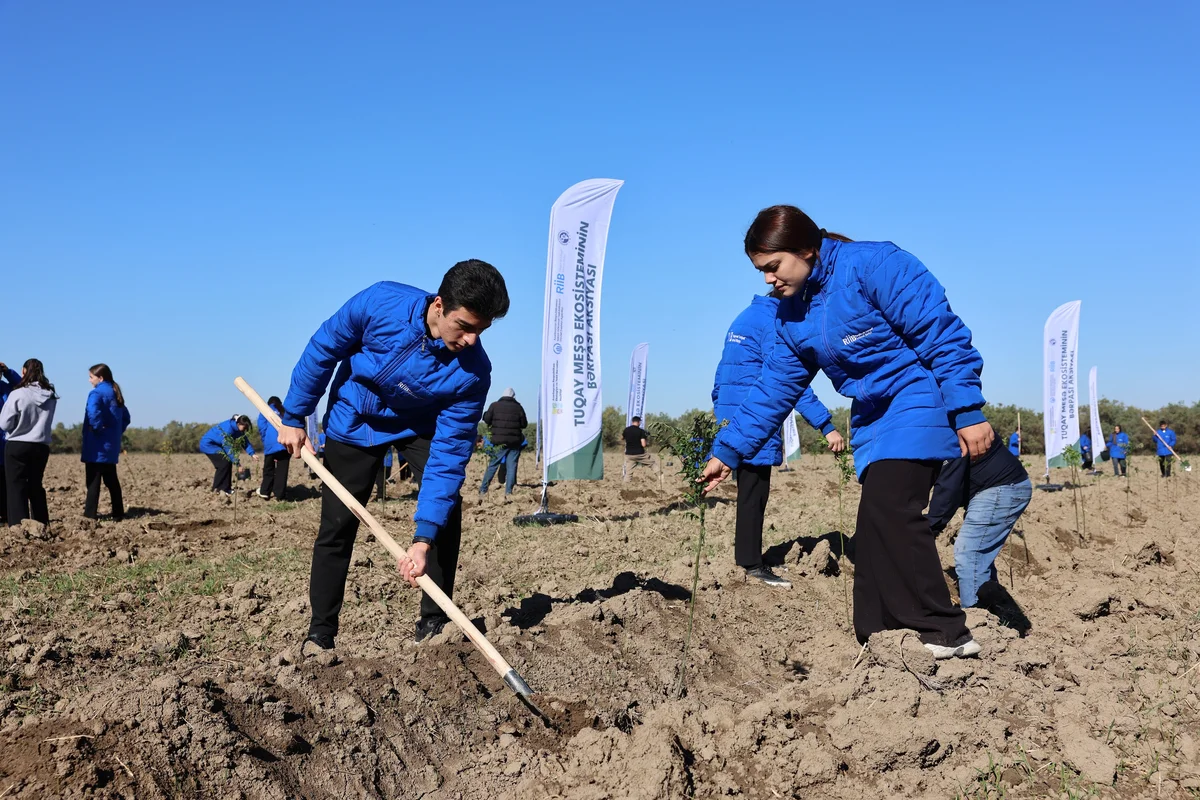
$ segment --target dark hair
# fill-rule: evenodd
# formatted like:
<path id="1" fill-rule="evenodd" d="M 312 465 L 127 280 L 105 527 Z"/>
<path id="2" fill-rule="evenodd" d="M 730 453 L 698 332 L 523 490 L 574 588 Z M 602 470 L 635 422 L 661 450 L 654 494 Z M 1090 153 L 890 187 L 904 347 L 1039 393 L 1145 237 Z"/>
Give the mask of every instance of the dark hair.
<path id="1" fill-rule="evenodd" d="M 278 396 L 272 396 L 268 398 L 267 403 L 273 409 L 282 414 L 283 410 L 283 406 L 282 402 Z"/>
<path id="2" fill-rule="evenodd" d="M 642 417 L 634 415 L 636 416 L 631 417 L 631 422 L 641 422 L 641 418 Z"/>
<path id="3" fill-rule="evenodd" d="M 124 407 L 125 405 L 121 388 L 115 381 L 111 370 L 105 363 L 99 363 L 89 368 L 89 373 L 94 376 L 100 378 L 112 386 L 117 403 L 119 407 Z"/>
<path id="4" fill-rule="evenodd" d="M 1166 425 L 1167 425 L 1167 422 L 1164 420 L 1160 420 L 1158 424 L 1161 426 Z"/>
<path id="5" fill-rule="evenodd" d="M 1114 432 L 1121 430 L 1122 426 L 1119 424 L 1115 424 L 1114 427 Z"/>
<path id="6" fill-rule="evenodd" d="M 744 241 L 745 252 L 749 256 L 766 253 L 787 252 L 799 256 L 805 256 L 819 251 L 824 237 L 843 242 L 852 242 L 849 238 L 837 233 L 828 232 L 821 228 L 806 214 L 797 207 L 788 205 L 776 205 L 764 209 L 759 212 L 747 231 Z"/>
<path id="7" fill-rule="evenodd" d="M 239 425 L 243 425 L 243 424 L 247 426 L 247 432 L 253 429 L 253 426 L 250 419 L 247 415 L 238 415 L 236 418 L 236 424 Z"/>
<path id="8" fill-rule="evenodd" d="M 504 317 L 508 313 L 510 302 L 504 279 L 494 266 L 478 259 L 470 259 L 456 264 L 446 272 L 438 291 L 446 313 L 459 308 L 464 308 L 490 321 Z"/>
<path id="9" fill-rule="evenodd" d="M 23 368 L 24 372 L 23 377 L 16 388 L 22 388 L 31 386 L 35 384 L 55 394 L 55 389 L 52 383 L 49 382 L 44 373 L 44 368 L 42 362 L 37 359 L 31 358 L 24 362 Z"/>

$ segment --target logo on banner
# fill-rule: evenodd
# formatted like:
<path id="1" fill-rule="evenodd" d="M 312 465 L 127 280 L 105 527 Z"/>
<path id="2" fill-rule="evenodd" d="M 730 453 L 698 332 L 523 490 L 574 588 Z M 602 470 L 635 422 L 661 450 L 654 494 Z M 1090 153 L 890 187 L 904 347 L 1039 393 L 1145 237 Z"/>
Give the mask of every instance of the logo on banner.
<path id="1" fill-rule="evenodd" d="M 568 244 L 570 240 L 570 236 L 568 232 L 563 230 L 558 233 L 557 237 L 560 244 L 564 245 Z"/>
<path id="2" fill-rule="evenodd" d="M 563 349 L 561 343 L 555 343 L 553 346 L 553 351 L 556 355 L 561 354 Z"/>

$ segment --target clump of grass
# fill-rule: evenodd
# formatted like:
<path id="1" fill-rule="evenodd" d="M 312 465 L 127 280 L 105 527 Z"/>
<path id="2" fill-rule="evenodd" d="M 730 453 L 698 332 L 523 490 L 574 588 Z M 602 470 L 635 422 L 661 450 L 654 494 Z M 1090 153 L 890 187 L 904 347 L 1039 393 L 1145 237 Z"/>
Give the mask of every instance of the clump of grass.
<path id="1" fill-rule="evenodd" d="M 677 426 L 662 422 L 652 423 L 651 427 L 656 439 L 679 460 L 681 475 L 686 479 L 682 500 L 699 522 L 699 531 L 693 561 L 693 574 L 688 619 L 688 626 L 673 692 L 674 697 L 682 697 L 686 691 L 686 671 L 693 628 L 700 566 L 706 535 L 704 485 L 700 482 L 705 463 L 711 451 L 714 440 L 721 427 L 712 415 L 707 413 L 697 413 L 692 418 L 690 425 Z"/>
<path id="2" fill-rule="evenodd" d="M 297 503 L 288 501 L 278 501 L 267 506 L 269 510 L 278 512 L 294 510 L 297 506 Z"/>

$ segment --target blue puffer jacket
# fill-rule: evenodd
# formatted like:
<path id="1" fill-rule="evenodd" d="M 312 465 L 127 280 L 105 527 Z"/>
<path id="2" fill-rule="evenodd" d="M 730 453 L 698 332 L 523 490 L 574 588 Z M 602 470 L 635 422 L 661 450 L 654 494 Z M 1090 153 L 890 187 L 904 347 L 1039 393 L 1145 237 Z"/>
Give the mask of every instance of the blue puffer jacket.
<path id="1" fill-rule="evenodd" d="M 282 452 L 286 452 L 286 448 L 278 442 L 278 433 L 274 426 L 270 423 L 264 415 L 260 414 L 257 419 L 257 423 L 262 443 L 264 456 Z"/>
<path id="2" fill-rule="evenodd" d="M 1156 446 L 1156 454 L 1161 457 L 1172 456 L 1171 450 L 1166 446 L 1169 445 L 1172 449 L 1176 447 L 1177 441 L 1177 436 L 1175 432 L 1169 428 L 1165 430 L 1156 429 L 1156 434 L 1154 438 Z"/>
<path id="3" fill-rule="evenodd" d="M 418 537 L 433 539 L 447 520 L 457 500 L 490 387 L 491 364 L 480 343 L 455 353 L 427 334 L 424 314 L 435 296 L 400 283 L 380 282 L 354 296 L 314 334 L 293 372 L 282 422 L 300 428 L 333 378 L 323 429 L 331 440 L 361 446 L 385 444 L 416 436 L 433 437 L 420 488 L 415 516 Z"/>
<path id="4" fill-rule="evenodd" d="M 1123 432 L 1114 435 L 1110 435 L 1108 446 L 1110 457 L 1116 459 L 1126 459 L 1126 449 L 1129 444 L 1129 438 L 1127 434 Z"/>
<path id="5" fill-rule="evenodd" d="M 1020 456 L 1020 435 L 1014 431 L 1009 438 L 1008 447 L 1011 453 L 1016 456 Z"/>
<path id="6" fill-rule="evenodd" d="M 852 399 L 852 442 L 859 481 L 873 461 L 888 459 L 944 460 L 962 455 L 955 430 L 984 421 L 981 386 L 982 358 L 971 342 L 971 332 L 952 311 L 942 286 L 917 258 L 888 242 L 845 243 L 825 238 L 812 274 L 801 292 L 780 302 L 775 345 L 759 380 L 718 438 L 712 453 L 734 468 L 757 453 L 776 431 L 819 369 L 824 371 L 839 393 Z"/>
<path id="7" fill-rule="evenodd" d="M 7 400 L 9 395 L 17 386 L 20 382 L 22 376 L 14 370 L 9 367 L 0 377 L 0 408 Z M 6 435 L 4 431 L 0 428 L 0 457 L 3 457 Z"/>
<path id="8" fill-rule="evenodd" d="M 87 399 L 82 436 L 81 461 L 85 463 L 118 463 L 121 450 L 122 437 L 131 420 L 127 407 L 119 405 L 112 385 L 106 381 L 102 381 L 91 390 Z"/>
<path id="9" fill-rule="evenodd" d="M 253 456 L 255 452 L 249 441 L 249 431 L 243 433 L 238 429 L 236 419 L 229 419 L 209 429 L 201 439 L 199 447 L 201 453 L 209 455 L 224 453 L 227 459 L 234 463 L 237 459 L 237 454 L 231 449 L 226 446 L 227 439 L 233 442 L 244 436 L 244 449 L 247 454 Z"/>
<path id="10" fill-rule="evenodd" d="M 715 374 L 712 398 L 717 421 L 732 419 L 761 375 L 765 354 L 775 342 L 775 324 L 779 300 L 769 296 L 756 296 L 748 307 L 739 314 L 726 334 L 723 352 Z M 811 389 L 806 389 L 796 406 L 808 424 L 826 435 L 835 429 L 829 412 Z M 777 428 L 761 450 L 743 462 L 755 466 L 779 465 L 783 458 L 781 433 Z"/>
<path id="11" fill-rule="evenodd" d="M 1089 436 L 1085 433 L 1080 435 L 1079 446 L 1080 452 L 1083 459 L 1086 460 L 1091 458 L 1091 441 Z"/>

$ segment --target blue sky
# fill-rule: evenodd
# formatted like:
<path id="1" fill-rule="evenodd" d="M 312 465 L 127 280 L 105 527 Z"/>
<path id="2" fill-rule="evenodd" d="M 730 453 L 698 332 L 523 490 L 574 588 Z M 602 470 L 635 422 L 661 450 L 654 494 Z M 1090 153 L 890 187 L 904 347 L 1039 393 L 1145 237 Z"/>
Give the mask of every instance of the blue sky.
<path id="1" fill-rule="evenodd" d="M 938 275 L 985 357 L 985 393 L 991 401 L 1041 405 L 1041 324 L 1060 302 L 1082 298 L 1081 361 L 1099 366 L 1102 395 L 1141 406 L 1200 400 L 1197 247 L 1200 6 L 1191 3 L 835 4 L 291 3 L 70 3 L 0 0 L 0 290 L 5 296 L 0 361 L 41 357 L 62 395 L 59 420 L 81 420 L 90 364 L 107 361 L 125 390 L 136 424 L 219 419 L 248 407 L 231 383 L 241 373 L 264 394 L 281 393 L 309 334 L 348 297 L 375 280 L 391 279 L 435 289 L 445 268 L 465 257 L 485 258 L 506 274 L 512 311 L 483 337 L 494 364 L 494 396 L 510 384 L 531 409 L 536 400 L 549 207 L 567 185 L 591 177 L 623 178 L 610 233 L 602 306 L 602 349 L 606 404 L 624 403 L 630 349 L 651 342 L 648 408 L 673 413 L 706 404 L 725 327 L 762 287 L 739 244 L 757 209 L 780 201 L 801 205 L 822 225 L 859 239 L 888 239 L 915 253 Z M 832 405 L 841 404 L 823 381 L 816 388 Z"/>

